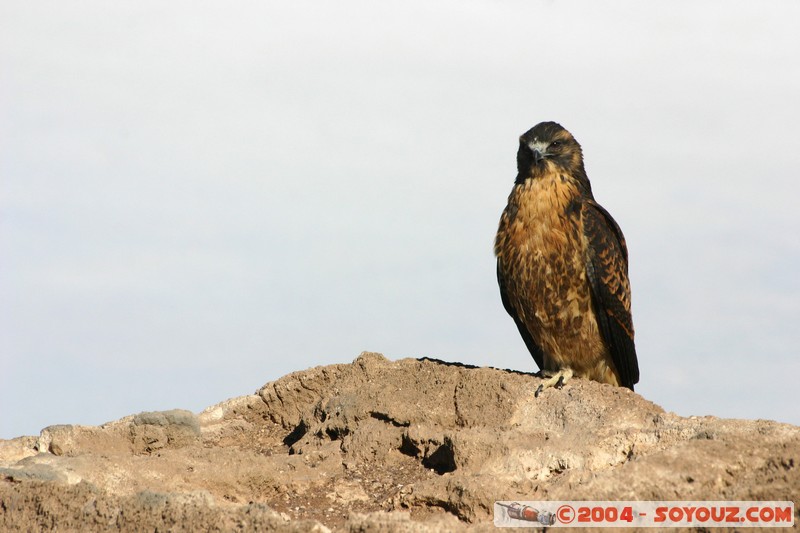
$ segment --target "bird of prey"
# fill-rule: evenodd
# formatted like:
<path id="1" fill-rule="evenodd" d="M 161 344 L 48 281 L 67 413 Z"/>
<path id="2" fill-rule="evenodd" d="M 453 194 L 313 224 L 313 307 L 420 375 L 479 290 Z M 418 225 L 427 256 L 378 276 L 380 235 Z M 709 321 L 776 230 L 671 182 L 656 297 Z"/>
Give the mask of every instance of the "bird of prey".
<path id="1" fill-rule="evenodd" d="M 547 387 L 560 388 L 573 376 L 633 389 L 639 378 L 632 320 L 627 248 L 621 229 L 609 213 L 595 201 L 584 166 L 581 146 L 567 130 L 555 122 L 542 122 L 521 136 L 517 156 L 518 173 L 506 207 L 501 216 L 494 249 L 497 260 L 497 275 L 503 305 L 515 322 L 530 353 L 546 379 L 536 391 L 536 397 Z"/>

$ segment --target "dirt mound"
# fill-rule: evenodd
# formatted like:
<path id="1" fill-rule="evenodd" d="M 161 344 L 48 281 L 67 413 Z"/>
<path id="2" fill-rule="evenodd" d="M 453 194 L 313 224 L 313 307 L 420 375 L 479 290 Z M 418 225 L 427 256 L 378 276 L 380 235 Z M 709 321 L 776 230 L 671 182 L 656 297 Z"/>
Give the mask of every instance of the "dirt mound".
<path id="1" fill-rule="evenodd" d="M 576 379 L 561 390 L 548 390 L 537 399 L 532 395 L 540 379 L 530 374 L 417 359 L 389 361 L 379 354 L 365 352 L 351 364 L 319 367 L 285 376 L 252 394 L 222 402 L 197 415 L 181 410 L 134 415 L 97 427 L 62 425 L 45 428 L 39 436 L 0 442 L 0 529 L 182 530 L 337 531 L 353 532 L 491 530 L 494 500 L 797 500 L 800 493 L 800 428 L 775 422 L 675 416 L 628 390 Z"/>

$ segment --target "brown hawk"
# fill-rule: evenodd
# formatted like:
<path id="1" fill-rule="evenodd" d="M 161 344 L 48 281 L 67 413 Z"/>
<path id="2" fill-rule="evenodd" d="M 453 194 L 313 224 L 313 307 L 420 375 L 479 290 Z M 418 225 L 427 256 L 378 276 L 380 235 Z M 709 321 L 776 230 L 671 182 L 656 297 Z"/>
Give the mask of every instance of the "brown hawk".
<path id="1" fill-rule="evenodd" d="M 632 320 L 627 250 L 622 231 L 608 212 L 595 201 L 584 166 L 581 147 L 568 131 L 555 122 L 542 122 L 521 136 L 517 158 L 518 173 L 506 207 L 501 217 L 495 243 L 498 281 L 503 305 L 514 320 L 531 355 L 547 379 L 536 391 L 537 397 L 544 388 L 552 386 L 560 388 L 572 375 L 633 389 L 639 378 Z"/>

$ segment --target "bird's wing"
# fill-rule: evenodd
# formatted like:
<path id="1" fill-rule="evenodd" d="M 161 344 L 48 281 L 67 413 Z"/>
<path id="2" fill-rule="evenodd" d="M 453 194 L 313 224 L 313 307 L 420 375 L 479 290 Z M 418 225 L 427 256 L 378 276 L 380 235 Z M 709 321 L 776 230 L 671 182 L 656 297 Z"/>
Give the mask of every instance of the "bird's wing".
<path id="1" fill-rule="evenodd" d="M 497 274 L 498 282 L 500 290 L 502 302 L 507 312 L 513 319 L 530 353 L 540 370 L 544 368 L 543 353 L 541 348 L 535 341 L 525 325 L 519 317 L 517 312 L 510 300 L 508 292 L 500 266 L 498 261 Z"/>
<path id="2" fill-rule="evenodd" d="M 620 228 L 608 212 L 592 200 L 584 202 L 582 210 L 584 233 L 588 247 L 587 274 L 591 289 L 594 309 L 600 331 L 609 349 L 612 360 L 621 380 L 620 384 L 633 390 L 633 385 L 639 381 L 639 371 L 634 342 L 634 333 L 630 308 L 630 287 L 628 275 L 628 256 L 624 237 Z"/>

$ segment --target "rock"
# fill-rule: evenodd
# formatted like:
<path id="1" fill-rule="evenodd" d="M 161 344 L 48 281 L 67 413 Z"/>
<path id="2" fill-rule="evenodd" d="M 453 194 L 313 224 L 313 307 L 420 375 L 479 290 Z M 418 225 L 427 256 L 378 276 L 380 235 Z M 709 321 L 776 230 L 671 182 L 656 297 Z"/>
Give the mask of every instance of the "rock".
<path id="1" fill-rule="evenodd" d="M 157 412 L 145 412 L 134 416 L 129 426 L 131 442 L 135 451 L 139 453 L 148 453 L 168 447 L 180 447 L 187 446 L 197 441 L 201 436 L 199 419 L 190 411 L 176 409 L 171 411 Z"/>
<path id="2" fill-rule="evenodd" d="M 187 530 L 347 531 L 351 532 L 493 530 L 492 511 L 495 500 L 797 500 L 800 493 L 800 428 L 771 421 L 727 420 L 710 417 L 679 418 L 629 390 L 576 379 L 561 390 L 548 390 L 537 399 L 532 395 L 540 379 L 530 374 L 454 364 L 429 359 L 389 361 L 378 353 L 364 353 L 351 364 L 333 365 L 292 373 L 262 387 L 257 393 L 225 401 L 196 414 L 178 410 L 133 415 L 99 427 L 49 426 L 39 436 L 0 441 L 0 529 L 88 529 L 108 531 L 131 529 Z"/>
<path id="3" fill-rule="evenodd" d="M 31 436 L 24 436 L 8 440 L 0 440 L 0 464 L 13 464 L 21 460 L 37 454 L 36 445 L 38 438 Z"/>

